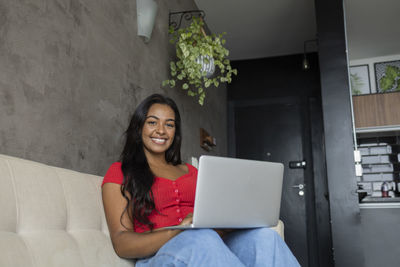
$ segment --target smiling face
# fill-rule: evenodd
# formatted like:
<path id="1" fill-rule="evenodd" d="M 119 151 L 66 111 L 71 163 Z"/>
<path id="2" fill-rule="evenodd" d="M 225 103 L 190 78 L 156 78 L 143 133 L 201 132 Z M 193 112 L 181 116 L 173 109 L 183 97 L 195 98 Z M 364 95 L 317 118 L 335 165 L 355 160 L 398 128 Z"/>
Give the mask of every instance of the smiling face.
<path id="1" fill-rule="evenodd" d="M 142 138 L 144 149 L 146 155 L 153 154 L 165 154 L 165 153 L 174 141 L 175 133 L 175 114 L 172 108 L 167 105 L 163 104 L 153 104 L 148 111 L 147 116 L 142 129 Z"/>

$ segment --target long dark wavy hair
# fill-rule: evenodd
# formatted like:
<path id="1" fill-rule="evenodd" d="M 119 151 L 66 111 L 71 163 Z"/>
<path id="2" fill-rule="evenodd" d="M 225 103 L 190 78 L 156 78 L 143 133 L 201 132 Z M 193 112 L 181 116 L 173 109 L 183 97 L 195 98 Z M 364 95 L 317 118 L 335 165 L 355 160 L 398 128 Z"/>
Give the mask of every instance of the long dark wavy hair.
<path id="1" fill-rule="evenodd" d="M 155 225 L 147 218 L 155 208 L 153 193 L 151 189 L 154 181 L 154 175 L 150 169 L 144 150 L 142 138 L 142 130 L 150 107 L 154 104 L 162 104 L 170 106 L 175 114 L 175 134 L 173 142 L 166 152 L 165 157 L 166 161 L 174 165 L 181 164 L 181 156 L 180 152 L 182 139 L 181 130 L 181 118 L 176 103 L 170 98 L 160 94 L 152 94 L 141 102 L 136 109 L 132 117 L 128 128 L 125 133 L 126 141 L 120 159 L 122 165 L 121 167 L 124 177 L 123 183 L 121 187 L 121 193 L 128 202 L 121 217 L 122 223 L 122 215 L 130 209 L 128 213 L 129 217 L 133 223 L 137 222 L 143 225 L 147 225 L 152 230 Z"/>

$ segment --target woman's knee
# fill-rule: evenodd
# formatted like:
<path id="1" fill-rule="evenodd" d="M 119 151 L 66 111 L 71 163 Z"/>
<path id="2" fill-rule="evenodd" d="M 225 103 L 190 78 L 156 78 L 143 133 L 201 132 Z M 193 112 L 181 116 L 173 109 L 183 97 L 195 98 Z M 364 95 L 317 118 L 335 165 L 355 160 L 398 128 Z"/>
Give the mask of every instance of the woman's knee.
<path id="1" fill-rule="evenodd" d="M 245 230 L 245 235 L 251 238 L 274 239 L 278 238 L 280 238 L 279 234 L 274 230 L 269 228 L 255 228 L 253 229 Z"/>
<path id="2" fill-rule="evenodd" d="M 274 230 L 270 228 L 256 228 L 251 230 L 252 234 L 258 235 L 259 236 L 270 237 L 274 237 L 274 238 L 279 236 L 279 234 Z"/>

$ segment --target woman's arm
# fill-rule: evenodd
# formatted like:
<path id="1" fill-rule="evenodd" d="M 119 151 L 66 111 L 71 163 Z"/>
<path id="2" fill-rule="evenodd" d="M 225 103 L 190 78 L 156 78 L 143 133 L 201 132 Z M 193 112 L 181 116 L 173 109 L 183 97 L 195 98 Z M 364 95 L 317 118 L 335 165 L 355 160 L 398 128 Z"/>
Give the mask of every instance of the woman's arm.
<path id="1" fill-rule="evenodd" d="M 102 192 L 103 203 L 107 222 L 113 246 L 118 256 L 125 258 L 141 258 L 155 254 L 166 242 L 181 232 L 181 230 L 163 230 L 144 233 L 139 233 L 133 232 L 133 224 L 130 220 L 127 213 L 125 212 L 122 218 L 122 225 L 121 222 L 121 215 L 126 207 L 127 201 L 122 195 L 120 189 L 120 185 L 112 183 L 107 183 L 103 185 Z"/>

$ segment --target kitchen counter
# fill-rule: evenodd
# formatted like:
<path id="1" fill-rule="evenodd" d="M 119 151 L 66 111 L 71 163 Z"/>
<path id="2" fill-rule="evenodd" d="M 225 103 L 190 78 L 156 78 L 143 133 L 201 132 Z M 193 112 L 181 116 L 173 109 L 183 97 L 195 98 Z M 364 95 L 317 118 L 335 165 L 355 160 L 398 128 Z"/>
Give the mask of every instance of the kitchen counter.
<path id="1" fill-rule="evenodd" d="M 400 208 L 400 197 L 389 197 L 385 198 L 379 197 L 372 197 L 368 196 L 364 198 L 363 198 L 360 204 L 359 205 L 360 209 L 366 209 L 385 208 Z"/>

